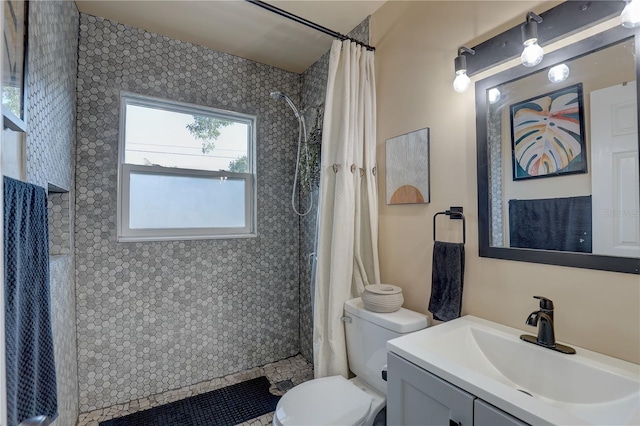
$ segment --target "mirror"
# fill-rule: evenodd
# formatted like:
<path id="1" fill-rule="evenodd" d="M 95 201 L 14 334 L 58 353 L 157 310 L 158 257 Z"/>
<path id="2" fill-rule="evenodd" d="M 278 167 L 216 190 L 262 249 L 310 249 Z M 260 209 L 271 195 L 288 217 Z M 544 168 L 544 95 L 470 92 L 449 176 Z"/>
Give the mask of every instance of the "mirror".
<path id="1" fill-rule="evenodd" d="M 533 69 L 519 66 L 476 82 L 478 162 L 479 234 L 480 256 L 640 274 L 640 184 L 639 169 L 637 59 L 639 48 L 634 33 L 623 28 L 614 28 L 546 55 L 543 63 Z"/>

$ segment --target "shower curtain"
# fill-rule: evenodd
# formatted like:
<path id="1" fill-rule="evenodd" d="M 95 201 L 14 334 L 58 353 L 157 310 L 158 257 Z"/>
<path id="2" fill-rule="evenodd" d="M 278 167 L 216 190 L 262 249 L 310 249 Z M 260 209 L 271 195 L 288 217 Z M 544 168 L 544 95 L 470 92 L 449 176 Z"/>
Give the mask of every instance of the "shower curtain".
<path id="1" fill-rule="evenodd" d="M 347 377 L 348 371 L 344 326 L 341 320 L 344 301 L 360 295 L 366 285 L 380 282 L 378 254 L 378 208 L 376 174 L 376 105 L 374 63 L 374 53 L 352 42 L 335 40 L 331 48 L 323 127 L 320 192 L 318 212 L 318 256 L 315 285 L 314 324 L 314 370 L 316 378 L 340 374 Z"/>

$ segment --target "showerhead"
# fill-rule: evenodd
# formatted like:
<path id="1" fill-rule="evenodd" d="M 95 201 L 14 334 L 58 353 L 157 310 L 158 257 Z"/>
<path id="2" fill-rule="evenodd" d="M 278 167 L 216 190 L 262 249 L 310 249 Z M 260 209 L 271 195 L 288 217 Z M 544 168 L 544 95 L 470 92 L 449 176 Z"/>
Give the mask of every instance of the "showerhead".
<path id="1" fill-rule="evenodd" d="M 282 92 L 278 91 L 273 91 L 275 92 L 271 92 L 270 95 L 273 99 L 283 99 L 287 96 Z"/>
<path id="2" fill-rule="evenodd" d="M 306 216 L 311 210 L 313 206 L 313 198 L 310 196 L 310 204 L 308 209 L 303 213 L 299 212 L 296 206 L 295 197 L 296 199 L 298 177 L 301 158 L 301 150 L 303 137 L 304 137 L 305 147 L 305 151 L 307 148 L 307 137 L 304 116 L 300 114 L 293 101 L 282 92 L 278 91 L 270 92 L 270 96 L 274 99 L 284 99 L 293 111 L 298 121 L 298 144 L 294 178 L 292 189 L 291 203 L 294 212 L 300 216 Z M 304 157 L 307 161 L 305 166 L 308 171 L 309 167 L 309 157 L 307 153 Z"/>
<path id="3" fill-rule="evenodd" d="M 301 119 L 302 117 L 296 106 L 290 98 L 282 92 L 278 91 L 270 92 L 270 96 L 274 99 L 284 99 L 291 108 L 297 118 Z"/>

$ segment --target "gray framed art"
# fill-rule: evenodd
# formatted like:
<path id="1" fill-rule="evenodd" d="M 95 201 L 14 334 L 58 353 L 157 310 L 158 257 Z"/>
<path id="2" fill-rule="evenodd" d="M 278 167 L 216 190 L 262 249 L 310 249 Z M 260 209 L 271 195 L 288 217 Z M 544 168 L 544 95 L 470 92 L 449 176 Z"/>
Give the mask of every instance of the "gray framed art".
<path id="1" fill-rule="evenodd" d="M 430 202 L 430 181 L 429 176 L 430 172 L 429 157 L 430 131 L 428 127 L 388 139 L 386 143 L 386 203 L 390 205 L 401 204 L 425 204 Z"/>

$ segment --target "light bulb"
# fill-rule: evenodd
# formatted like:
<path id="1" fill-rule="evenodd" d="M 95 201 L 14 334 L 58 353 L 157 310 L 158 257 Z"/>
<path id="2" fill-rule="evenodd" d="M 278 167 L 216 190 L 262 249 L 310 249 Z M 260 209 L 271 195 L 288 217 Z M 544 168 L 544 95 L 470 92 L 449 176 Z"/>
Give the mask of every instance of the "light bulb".
<path id="1" fill-rule="evenodd" d="M 529 39 L 524 44 L 525 47 L 522 53 L 521 58 L 522 64 L 527 67 L 532 67 L 537 65 L 541 62 L 544 55 L 544 52 L 541 46 L 539 46 L 536 39 Z"/>
<path id="2" fill-rule="evenodd" d="M 470 84 L 470 79 L 467 73 L 467 63 L 465 53 L 467 53 L 471 55 L 475 55 L 475 50 L 471 49 L 461 46 L 458 50 L 458 55 L 454 61 L 454 66 L 456 75 L 455 79 L 453 83 L 453 87 L 455 91 L 461 93 L 467 90 Z"/>
<path id="3" fill-rule="evenodd" d="M 558 83 L 563 81 L 568 78 L 570 72 L 569 67 L 565 64 L 560 64 L 550 68 L 548 72 L 548 78 L 550 82 L 554 83 Z"/>
<path id="4" fill-rule="evenodd" d="M 627 3 L 620 16 L 621 20 L 621 25 L 626 28 L 636 28 L 640 26 L 640 0 L 632 0 Z"/>
<path id="5" fill-rule="evenodd" d="M 471 81 L 467 74 L 465 69 L 460 71 L 456 72 L 456 77 L 453 83 L 453 87 L 456 92 L 461 93 L 467 90 L 469 86 Z"/>
<path id="6" fill-rule="evenodd" d="M 500 90 L 496 88 L 491 88 L 488 92 L 488 99 L 490 104 L 493 104 L 500 100 L 501 94 Z"/>

